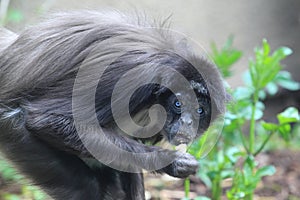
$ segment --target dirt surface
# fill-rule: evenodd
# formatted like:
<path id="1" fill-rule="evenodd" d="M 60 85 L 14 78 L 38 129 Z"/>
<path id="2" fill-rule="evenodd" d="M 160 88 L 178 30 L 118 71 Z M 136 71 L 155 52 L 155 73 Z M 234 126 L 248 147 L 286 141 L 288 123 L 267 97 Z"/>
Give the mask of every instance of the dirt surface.
<path id="1" fill-rule="evenodd" d="M 289 200 L 300 200 L 300 151 L 285 151 L 280 151 L 272 152 L 264 156 L 266 157 L 268 164 L 273 164 L 276 168 L 276 174 L 272 176 L 265 177 L 262 184 L 257 191 L 257 195 L 261 197 L 260 199 L 264 199 Z"/>
<path id="2" fill-rule="evenodd" d="M 259 184 L 258 188 L 256 191 L 255 200 L 300 200 L 300 151 L 282 150 L 261 154 L 257 159 L 261 165 L 274 165 L 276 168 L 276 174 L 272 176 L 264 177 L 263 182 Z M 147 199 L 154 200 L 180 200 L 184 195 L 183 180 L 172 178 L 166 175 L 154 175 L 149 173 L 145 175 L 145 183 Z M 210 192 L 200 180 L 195 177 L 191 177 L 191 191 L 190 195 L 192 199 L 197 196 L 210 196 Z M 0 175 L 0 196 L 4 193 L 20 194 L 21 190 L 18 184 L 5 182 Z M 226 180 L 223 182 L 224 194 L 230 186 L 230 180 Z M 223 200 L 227 199 L 224 195 Z"/>
<path id="3" fill-rule="evenodd" d="M 260 164 L 265 165 L 274 165 L 276 168 L 276 175 L 264 177 L 263 182 L 259 184 L 255 194 L 255 200 L 300 200 L 300 151 L 282 150 L 262 154 L 257 157 Z M 151 195 L 151 200 L 180 200 L 184 195 L 183 181 L 165 176 L 158 176 L 147 174 L 145 180 L 147 190 Z M 191 198 L 198 196 L 210 196 L 210 192 L 200 180 L 195 177 L 191 177 Z M 224 194 L 230 186 L 230 180 L 226 180 L 223 182 Z M 221 199 L 227 199 L 225 196 Z"/>

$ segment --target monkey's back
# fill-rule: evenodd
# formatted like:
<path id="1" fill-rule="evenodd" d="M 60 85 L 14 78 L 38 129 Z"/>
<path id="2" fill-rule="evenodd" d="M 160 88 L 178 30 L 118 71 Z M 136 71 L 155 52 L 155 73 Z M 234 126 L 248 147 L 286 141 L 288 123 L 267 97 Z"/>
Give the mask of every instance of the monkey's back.
<path id="1" fill-rule="evenodd" d="M 115 11 L 99 12 L 85 11 L 75 12 L 60 13 L 50 16 L 50 18 L 39 24 L 28 28 L 18 36 L 1 30 L 0 43 L 3 51 L 0 54 L 0 100 L 12 99 L 17 98 L 21 91 L 26 93 L 30 90 L 37 90 L 41 91 L 53 86 L 62 80 L 66 81 L 66 78 L 74 79 L 77 71 L 80 65 L 89 55 L 96 45 L 110 38 L 115 38 L 122 36 L 123 38 L 118 41 L 120 46 L 141 44 L 140 46 L 148 44 L 157 49 L 164 48 L 172 49 L 172 43 L 168 44 L 167 37 L 153 29 L 145 30 L 145 27 L 153 27 L 154 25 L 141 17 L 129 17 L 119 12 Z"/>

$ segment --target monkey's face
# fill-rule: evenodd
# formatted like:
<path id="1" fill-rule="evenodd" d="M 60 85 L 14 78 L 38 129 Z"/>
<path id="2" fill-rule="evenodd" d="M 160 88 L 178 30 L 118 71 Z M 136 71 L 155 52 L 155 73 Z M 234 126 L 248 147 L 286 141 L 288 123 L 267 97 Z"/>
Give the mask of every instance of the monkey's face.
<path id="1" fill-rule="evenodd" d="M 211 107 L 210 100 L 209 96 L 204 95 L 196 90 L 193 91 L 196 93 L 197 99 L 198 104 L 192 104 L 191 97 L 184 91 L 179 92 L 171 95 L 167 98 L 165 106 L 167 110 L 167 120 L 164 127 L 163 134 L 168 140 L 172 145 L 186 144 L 190 142 L 203 133 L 208 127 L 210 122 L 211 114 Z"/>

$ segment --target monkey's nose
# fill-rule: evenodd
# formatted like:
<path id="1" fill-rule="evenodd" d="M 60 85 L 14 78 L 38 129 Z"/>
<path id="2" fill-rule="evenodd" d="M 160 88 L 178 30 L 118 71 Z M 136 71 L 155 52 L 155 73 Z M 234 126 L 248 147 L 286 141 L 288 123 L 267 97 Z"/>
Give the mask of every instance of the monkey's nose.
<path id="1" fill-rule="evenodd" d="M 191 117 L 187 115 L 185 115 L 181 117 L 181 120 L 183 124 L 190 126 L 193 124 L 193 121 Z"/>
<path id="2" fill-rule="evenodd" d="M 193 120 L 191 119 L 190 119 L 186 121 L 186 124 L 191 125 L 193 124 Z"/>

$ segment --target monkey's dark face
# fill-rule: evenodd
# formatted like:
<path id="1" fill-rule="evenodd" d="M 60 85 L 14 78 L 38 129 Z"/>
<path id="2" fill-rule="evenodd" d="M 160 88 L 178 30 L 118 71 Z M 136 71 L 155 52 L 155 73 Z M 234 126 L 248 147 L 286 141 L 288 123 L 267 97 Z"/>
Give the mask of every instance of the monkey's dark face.
<path id="1" fill-rule="evenodd" d="M 197 97 L 197 104 L 193 104 L 190 102 L 196 102 L 191 100 L 192 97 L 189 95 L 187 91 L 181 91 L 175 94 L 171 94 L 166 100 L 166 104 L 165 107 L 167 111 L 167 120 L 164 127 L 163 134 L 168 140 L 172 145 L 186 144 L 190 142 L 204 132 L 208 127 L 210 122 L 211 116 L 211 108 L 210 99 L 208 95 L 199 90 L 194 88 L 194 91 Z"/>

